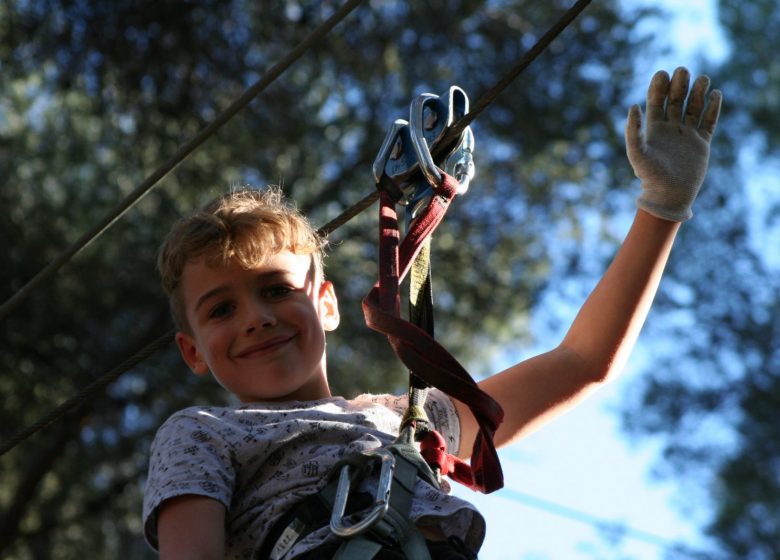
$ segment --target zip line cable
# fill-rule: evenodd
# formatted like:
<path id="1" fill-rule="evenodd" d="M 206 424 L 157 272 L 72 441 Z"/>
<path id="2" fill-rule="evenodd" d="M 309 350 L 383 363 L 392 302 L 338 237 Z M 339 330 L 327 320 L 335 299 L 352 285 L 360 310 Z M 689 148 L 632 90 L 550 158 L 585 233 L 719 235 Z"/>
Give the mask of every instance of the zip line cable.
<path id="1" fill-rule="evenodd" d="M 282 59 L 271 67 L 262 77 L 245 91 L 192 139 L 179 147 L 173 155 L 153 172 L 101 220 L 49 263 L 0 307 L 0 320 L 4 319 L 32 292 L 67 262 L 98 237 L 126 212 L 142 199 L 159 181 L 174 169 L 189 155 L 209 138 L 281 75 L 309 49 L 330 32 L 332 28 L 354 10 L 363 0 L 347 0 L 334 14 L 308 35 Z"/>
<path id="2" fill-rule="evenodd" d="M 173 339 L 174 331 L 167 333 L 139 351 L 124 363 L 99 378 L 76 395 L 64 402 L 48 415 L 21 431 L 0 445 L 0 457 L 30 437 L 58 420 L 70 411 L 96 395 L 102 389 L 143 359 L 133 360 L 137 355 L 147 357 L 166 345 Z M 480 113 L 524 70 L 541 54 L 544 50 L 583 10 L 592 0 L 579 0 L 546 32 L 496 84 L 478 100 L 477 105 Z M 320 235 L 328 235 L 370 206 L 376 201 L 379 195 L 376 189 L 317 230 Z M 30 285 L 41 276 L 41 281 L 57 270 L 50 265 L 22 289 L 28 292 L 35 287 Z M 320 26 L 321 28 L 350 6 L 350 10 L 362 0 L 353 0 L 345 5 L 324 24 Z M 234 114 L 250 100 L 251 96 L 238 108 L 239 101 L 234 102 L 229 109 L 224 112 L 214 122 L 232 109 Z M 459 127 L 463 121 L 468 121 L 462 126 L 461 130 L 471 122 L 476 114 L 471 119 L 467 119 L 470 113 L 459 120 L 452 127 Z M 10 299 L 0 310 L 0 321 L 10 310 Z M 79 251 L 75 251 L 66 258 L 63 257 L 60 266 Z M 230 117 L 226 117 L 211 133 L 224 123 Z M 307 37 L 295 50 L 300 50 Z M 192 149 L 206 140 L 205 136 Z M 171 168 L 175 167 L 186 155 L 185 154 Z M 122 212 L 128 209 L 135 201 L 132 201 Z M 121 214 L 118 214 L 111 222 L 115 221 Z M 241 98 L 247 97 L 249 90 Z M 101 228 L 106 229 L 110 223 Z M 194 140 L 186 145 L 194 144 Z M 138 195 L 137 199 L 146 192 Z M 336 22 L 330 25 L 331 29 Z M 121 366 L 126 366 L 123 371 Z M 282 73 L 283 69 L 276 74 Z"/>

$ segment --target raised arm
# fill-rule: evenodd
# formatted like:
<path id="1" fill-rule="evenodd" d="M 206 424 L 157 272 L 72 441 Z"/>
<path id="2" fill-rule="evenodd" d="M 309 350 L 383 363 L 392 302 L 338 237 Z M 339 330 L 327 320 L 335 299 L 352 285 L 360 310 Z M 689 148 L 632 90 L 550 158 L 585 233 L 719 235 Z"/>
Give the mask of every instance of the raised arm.
<path id="1" fill-rule="evenodd" d="M 707 102 L 708 77 L 702 76 L 695 81 L 688 97 L 689 73 L 685 68 L 678 68 L 671 79 L 665 72 L 659 72 L 652 78 L 647 97 L 647 124 L 643 127 L 641 109 L 636 105 L 630 108 L 626 130 L 627 153 L 634 171 L 641 181 L 642 191 L 637 201 L 638 211 L 626 238 L 611 264 L 583 305 L 561 343 L 553 350 L 517 364 L 481 382 L 480 386 L 502 405 L 506 418 L 496 434 L 496 445 L 506 445 L 529 433 L 545 422 L 571 407 L 621 370 L 632 350 L 656 292 L 675 237 L 681 222 L 691 217 L 691 207 L 706 174 L 710 141 L 718 118 L 721 102 L 720 91 L 712 91 Z M 476 432 L 476 424 L 469 410 L 461 403 L 456 403 L 461 421 L 461 451 L 469 454 Z"/>

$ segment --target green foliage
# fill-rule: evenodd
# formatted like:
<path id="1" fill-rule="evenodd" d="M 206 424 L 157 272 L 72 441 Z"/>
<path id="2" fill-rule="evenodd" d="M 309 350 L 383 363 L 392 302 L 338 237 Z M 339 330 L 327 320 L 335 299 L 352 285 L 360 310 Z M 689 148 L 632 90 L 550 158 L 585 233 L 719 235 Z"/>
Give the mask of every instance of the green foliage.
<path id="1" fill-rule="evenodd" d="M 477 100 L 569 6 L 565 1 L 376 2 L 362 8 L 164 180 L 159 186 L 2 323 L 0 436 L 5 440 L 171 327 L 154 271 L 155 249 L 171 222 L 232 184 L 280 182 L 319 225 L 372 190 L 369 168 L 390 121 L 404 115 L 411 97 L 422 91 L 442 92 L 455 82 Z M 187 3 L 142 1 L 75 3 L 62 0 L 10 1 L 0 6 L 0 206 L 5 265 L 0 271 L 0 297 L 5 300 L 98 219 L 321 21 L 337 2 L 191 0 Z M 434 243 L 439 338 L 464 362 L 478 364 L 509 343 L 516 349 L 531 341 L 526 317 L 548 282 L 550 251 L 550 224 L 571 223 L 566 235 L 577 236 L 577 208 L 600 204 L 609 185 L 628 183 L 629 177 L 614 119 L 622 117 L 631 76 L 631 54 L 639 42 L 612 2 L 595 3 L 475 124 L 478 175 L 469 195 L 458 202 Z M 194 403 L 227 401 L 216 384 L 189 376 L 172 348 L 132 369 L 102 395 L 0 459 L 0 554 L 10 559 L 149 557 L 142 540 L 139 513 L 149 443 L 158 424 L 175 409 Z M 338 287 L 344 322 L 330 343 L 329 369 L 336 392 L 399 391 L 405 377 L 383 338 L 365 329 L 358 302 L 374 281 L 376 217 L 370 211 L 334 233 L 327 271 Z"/>

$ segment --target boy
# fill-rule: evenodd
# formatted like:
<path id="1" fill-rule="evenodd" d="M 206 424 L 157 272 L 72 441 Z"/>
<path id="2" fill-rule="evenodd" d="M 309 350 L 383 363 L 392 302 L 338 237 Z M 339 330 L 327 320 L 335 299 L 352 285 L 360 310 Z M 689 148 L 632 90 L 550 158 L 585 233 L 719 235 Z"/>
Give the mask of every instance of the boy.
<path id="1" fill-rule="evenodd" d="M 341 458 L 394 441 L 406 398 L 365 395 L 349 400 L 331 396 L 326 373 L 325 333 L 337 327 L 339 316 L 335 291 L 322 274 L 322 242 L 302 217 L 285 204 L 277 190 L 262 193 L 247 191 L 226 195 L 175 226 L 161 250 L 159 266 L 179 330 L 175 340 L 187 365 L 198 375 L 210 373 L 244 404 L 236 407 L 194 407 L 175 414 L 160 429 L 154 443 L 144 507 L 146 537 L 165 559 L 255 558 L 268 554 L 267 538 L 275 522 L 303 498 L 319 490 L 330 467 Z M 621 370 L 644 322 L 681 221 L 690 218 L 692 205 L 706 173 L 710 141 L 720 112 L 721 94 L 715 90 L 706 98 L 709 80 L 699 76 L 688 95 L 689 73 L 679 67 L 671 78 L 663 71 L 652 78 L 647 97 L 647 125 L 643 128 L 639 106 L 630 108 L 626 131 L 627 155 L 642 184 L 635 220 L 618 254 L 583 306 L 558 348 L 520 363 L 478 384 L 504 407 L 505 417 L 494 438 L 498 447 L 517 440 L 583 398 Z M 417 480 L 410 517 L 425 538 L 433 558 L 474 558 L 484 536 L 484 521 L 471 505 Z M 468 407 L 433 389 L 425 406 L 433 424 L 453 445 L 449 451 L 466 459 L 478 427 Z M 330 558 L 337 545 L 326 526 L 271 554 L 279 558 Z"/>

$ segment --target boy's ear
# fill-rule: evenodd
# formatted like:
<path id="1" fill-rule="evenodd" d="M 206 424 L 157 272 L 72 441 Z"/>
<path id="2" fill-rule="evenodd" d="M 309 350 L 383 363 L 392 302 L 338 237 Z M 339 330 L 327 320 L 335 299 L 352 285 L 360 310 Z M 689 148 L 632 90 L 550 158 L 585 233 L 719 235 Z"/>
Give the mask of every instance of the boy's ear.
<path id="1" fill-rule="evenodd" d="M 336 329 L 339 324 L 340 320 L 337 298 L 333 284 L 329 281 L 323 281 L 320 287 L 319 294 L 319 303 L 318 301 L 320 320 L 325 331 L 332 331 Z"/>
<path id="2" fill-rule="evenodd" d="M 192 336 L 180 331 L 175 334 L 175 339 L 183 359 L 193 372 L 198 375 L 204 375 L 208 373 L 209 368 L 198 349 L 194 339 Z"/>

